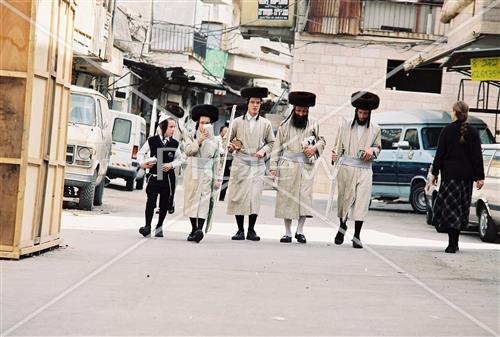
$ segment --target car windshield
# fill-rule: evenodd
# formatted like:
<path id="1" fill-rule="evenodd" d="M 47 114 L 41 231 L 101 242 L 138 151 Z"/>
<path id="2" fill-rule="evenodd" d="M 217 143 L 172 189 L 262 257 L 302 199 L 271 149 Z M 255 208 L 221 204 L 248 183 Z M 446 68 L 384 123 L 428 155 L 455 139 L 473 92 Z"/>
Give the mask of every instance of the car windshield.
<path id="1" fill-rule="evenodd" d="M 424 149 L 429 150 L 436 150 L 438 145 L 439 136 L 443 127 L 429 127 L 422 129 L 422 137 L 423 145 Z M 488 130 L 486 126 L 474 126 L 479 132 L 480 138 L 482 144 L 490 144 L 494 143 L 493 138 Z"/>
<path id="2" fill-rule="evenodd" d="M 96 125 L 96 121 L 95 102 L 93 97 L 76 94 L 71 94 L 69 121 L 71 123 L 87 125 L 93 126 Z"/>

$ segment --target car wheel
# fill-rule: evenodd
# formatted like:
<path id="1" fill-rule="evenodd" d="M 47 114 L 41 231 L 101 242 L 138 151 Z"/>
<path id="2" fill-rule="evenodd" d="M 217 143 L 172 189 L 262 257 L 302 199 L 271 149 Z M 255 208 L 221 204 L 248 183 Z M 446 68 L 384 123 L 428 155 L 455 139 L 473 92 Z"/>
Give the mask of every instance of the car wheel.
<path id="1" fill-rule="evenodd" d="M 127 178 L 126 181 L 126 190 L 129 191 L 133 191 L 134 187 L 134 179 L 132 178 Z"/>
<path id="2" fill-rule="evenodd" d="M 418 213 L 422 213 L 422 214 L 426 212 L 427 206 L 425 194 L 425 183 L 423 182 L 417 182 L 412 188 L 410 194 L 410 202 L 413 209 Z"/>
<path id="3" fill-rule="evenodd" d="M 136 180 L 136 189 L 138 190 L 142 190 L 144 185 L 144 176 L 143 178 Z"/>
<path id="4" fill-rule="evenodd" d="M 96 186 L 94 196 L 94 204 L 95 206 L 99 206 L 102 205 L 103 201 L 103 193 L 105 185 L 105 179 L 102 179 L 102 180 L 100 184 Z"/>
<path id="5" fill-rule="evenodd" d="M 92 210 L 93 208 L 95 191 L 96 187 L 96 180 L 97 174 L 94 174 L 94 176 L 92 182 L 86 186 L 80 187 L 79 194 L 79 208 L 83 210 Z"/>
<path id="6" fill-rule="evenodd" d="M 479 216 L 479 235 L 482 241 L 487 242 L 492 242 L 496 241 L 497 235 L 497 229 L 496 225 L 488 213 L 487 209 L 483 206 L 480 211 Z"/>

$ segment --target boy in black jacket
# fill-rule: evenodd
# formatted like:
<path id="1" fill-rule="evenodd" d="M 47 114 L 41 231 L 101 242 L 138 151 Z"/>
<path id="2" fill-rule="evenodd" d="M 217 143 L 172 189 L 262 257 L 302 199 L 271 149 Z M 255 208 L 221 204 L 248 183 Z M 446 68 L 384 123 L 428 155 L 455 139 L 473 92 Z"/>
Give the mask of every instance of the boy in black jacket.
<path id="1" fill-rule="evenodd" d="M 155 237 L 163 237 L 162 225 L 167 213 L 173 206 L 176 179 L 174 169 L 180 166 L 182 163 L 181 153 L 179 147 L 179 142 L 172 137 L 175 131 L 176 123 L 174 119 L 162 114 L 159 120 L 159 124 L 160 134 L 149 138 L 138 153 L 138 157 L 141 167 L 148 169 L 150 173 L 146 189 L 147 197 L 145 212 L 145 225 L 139 229 L 139 233 L 146 237 L 150 236 L 151 232 L 151 224 L 157 202 L 158 194 L 160 197 L 160 206 L 159 217 L 155 232 Z M 150 159 L 145 159 L 149 152 Z"/>

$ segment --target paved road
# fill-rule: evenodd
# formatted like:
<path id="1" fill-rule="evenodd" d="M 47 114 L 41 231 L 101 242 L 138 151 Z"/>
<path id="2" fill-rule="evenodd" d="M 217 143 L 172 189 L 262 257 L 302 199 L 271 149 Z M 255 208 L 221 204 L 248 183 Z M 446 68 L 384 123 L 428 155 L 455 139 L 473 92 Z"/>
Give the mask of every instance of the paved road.
<path id="1" fill-rule="evenodd" d="M 483 244 L 475 234 L 464 234 L 460 254 L 452 255 L 443 253 L 447 238 L 425 225 L 424 216 L 411 213 L 409 205 L 387 205 L 375 202 L 362 237 L 367 248 L 355 251 L 348 243 L 338 247 L 331 243 L 337 226 L 314 218 L 306 223 L 307 245 L 278 243 L 283 230 L 281 222 L 273 218 L 274 195 L 267 191 L 257 229 L 263 238 L 261 242 L 235 242 L 228 239 L 236 229 L 232 218 L 224 214 L 224 202 L 218 207 L 213 231 L 198 245 L 184 241 L 190 225 L 182 215 L 182 189 L 178 190 L 177 213 L 167 218 L 166 238 L 160 239 L 142 239 L 136 230 L 143 223 L 144 191 L 125 192 L 118 184 L 105 190 L 105 204 L 91 213 L 68 209 L 63 212 L 64 247 L 22 261 L 2 261 L 2 332 L 13 335 L 322 335 L 355 336 L 486 336 L 499 334 L 499 286 L 500 244 Z M 326 202 L 318 200 L 314 208 L 322 211 Z"/>

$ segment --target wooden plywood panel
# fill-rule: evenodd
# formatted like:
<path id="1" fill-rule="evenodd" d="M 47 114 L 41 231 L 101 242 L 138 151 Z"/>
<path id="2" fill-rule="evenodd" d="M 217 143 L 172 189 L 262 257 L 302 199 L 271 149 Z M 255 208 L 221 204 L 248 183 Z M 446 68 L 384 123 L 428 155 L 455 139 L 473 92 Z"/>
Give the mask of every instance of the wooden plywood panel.
<path id="1" fill-rule="evenodd" d="M 64 80 L 63 79 L 64 73 L 65 52 L 66 48 L 72 48 L 72 45 L 67 46 L 64 40 L 66 33 L 66 29 L 67 15 L 68 9 L 61 0 L 61 4 L 59 12 L 58 35 L 61 38 L 57 42 L 57 76 L 60 81 Z"/>
<path id="2" fill-rule="evenodd" d="M 0 77 L 0 130 L 3 130 L 0 133 L 0 157 L 15 158 L 21 158 L 21 144 L 23 132 L 24 112 L 26 81 L 25 79 L 18 78 Z"/>
<path id="3" fill-rule="evenodd" d="M 43 195 L 41 196 L 44 200 L 42 207 L 42 224 L 41 237 L 49 235 L 50 231 L 52 216 L 52 208 L 54 196 L 55 169 L 53 166 L 48 166 L 44 168 L 45 176 L 41 177 L 42 184 L 45 183 L 45 189 L 42 191 Z"/>
<path id="4" fill-rule="evenodd" d="M 0 35 L 0 68 L 3 70 L 14 71 L 18 71 L 22 72 L 27 70 L 27 64 L 28 60 L 30 28 L 31 5 L 31 1 L 17 1 L 8 0 L 0 2 Z"/>
<path id="5" fill-rule="evenodd" d="M 51 225 L 50 234 L 52 235 L 56 233 L 60 233 L 61 221 L 61 217 L 63 202 L 64 175 L 64 166 L 59 166 L 55 168 L 56 170 L 54 188 L 53 212 L 53 216 Z"/>
<path id="6" fill-rule="evenodd" d="M 73 48 L 72 49 L 73 41 L 73 33 L 74 19 L 75 15 L 68 2 L 64 2 L 63 5 L 67 7 L 69 12 L 68 12 L 66 25 L 65 44 L 68 48 L 65 48 L 65 68 L 60 70 L 63 70 L 63 77 L 65 83 L 71 83 L 72 70 Z"/>
<path id="7" fill-rule="evenodd" d="M 50 26 L 53 1 L 39 1 L 37 11 L 37 28 L 35 35 L 36 39 L 35 54 L 35 60 L 34 69 L 35 73 L 41 74 L 48 72 L 48 54 L 50 38 L 50 34 L 51 28 Z"/>
<path id="8" fill-rule="evenodd" d="M 61 101 L 61 112 L 59 116 L 60 121 L 59 124 L 61 129 L 59 135 L 58 147 L 57 156 L 57 160 L 64 162 L 66 161 L 66 151 L 67 137 L 68 119 L 68 115 L 70 100 L 70 92 L 68 89 L 64 88 L 62 92 Z"/>
<path id="9" fill-rule="evenodd" d="M 51 161 L 57 160 L 57 154 L 58 146 L 57 142 L 60 140 L 59 135 L 60 131 L 61 131 L 59 123 L 59 115 L 61 111 L 61 103 L 62 87 L 59 85 L 55 85 L 54 92 L 53 106 L 51 110 L 49 107 L 49 111 L 52 110 L 52 118 L 48 118 L 47 121 L 52 121 L 51 128 L 49 131 L 52 134 L 50 138 L 51 142 L 50 147 L 49 157 Z"/>
<path id="10" fill-rule="evenodd" d="M 24 187 L 23 214 L 21 225 L 22 230 L 20 240 L 22 242 L 33 242 L 33 229 L 37 215 L 38 208 L 40 203 L 37 197 L 37 191 L 39 187 L 38 181 L 39 177 L 39 166 L 31 165 L 27 167 L 26 178 L 26 183 Z"/>
<path id="11" fill-rule="evenodd" d="M 30 120 L 30 134 L 28 144 L 28 157 L 33 158 L 40 158 L 42 155 L 41 150 L 43 142 L 42 139 L 43 122 L 44 110 L 46 106 L 45 98 L 46 96 L 46 80 L 39 78 L 35 77 L 33 81 L 32 100 L 32 104 Z"/>
<path id="12" fill-rule="evenodd" d="M 14 245 L 16 214 L 18 191 L 20 170 L 18 165 L 4 164 L 0 164 L 0 194 L 2 197 L 2 202 L 0 202 L 0 245 Z"/>

